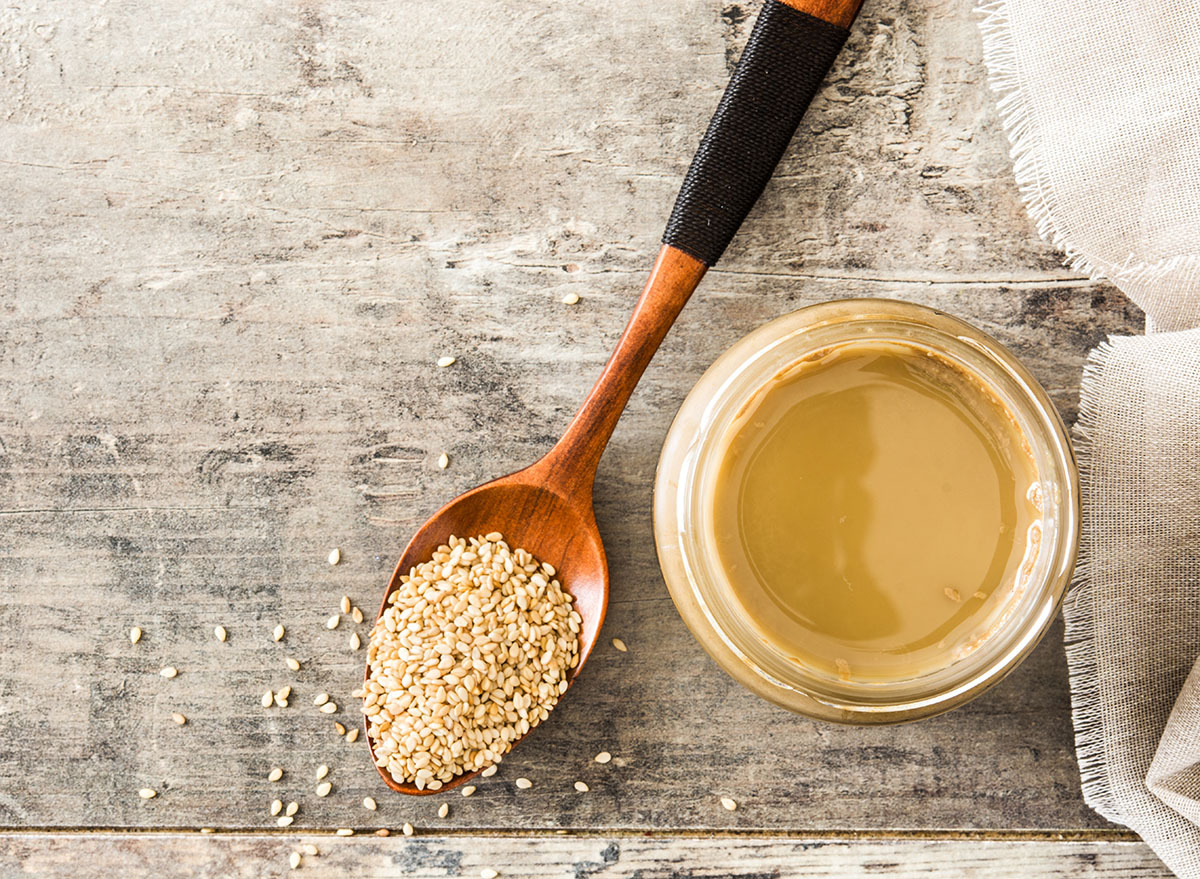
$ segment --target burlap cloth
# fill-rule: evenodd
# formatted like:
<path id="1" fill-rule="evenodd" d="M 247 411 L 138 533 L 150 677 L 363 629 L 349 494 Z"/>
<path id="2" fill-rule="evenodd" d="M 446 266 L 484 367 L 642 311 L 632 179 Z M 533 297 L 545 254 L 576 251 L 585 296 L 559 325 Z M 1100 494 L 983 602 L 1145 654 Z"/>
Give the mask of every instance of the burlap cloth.
<path id="1" fill-rule="evenodd" d="M 1076 442 L 1083 478 L 1082 564 L 1064 607 L 1073 716 L 1084 797 L 1099 813 L 1138 832 L 1178 876 L 1200 879 L 1200 502 L 1200 0 L 1003 0 L 981 6 L 985 58 L 1010 140 L 1017 180 L 1040 233 L 1065 251 L 1070 264 L 1113 282 L 1147 312 L 1148 336 L 1112 338 L 1091 353 L 1083 377 Z"/>

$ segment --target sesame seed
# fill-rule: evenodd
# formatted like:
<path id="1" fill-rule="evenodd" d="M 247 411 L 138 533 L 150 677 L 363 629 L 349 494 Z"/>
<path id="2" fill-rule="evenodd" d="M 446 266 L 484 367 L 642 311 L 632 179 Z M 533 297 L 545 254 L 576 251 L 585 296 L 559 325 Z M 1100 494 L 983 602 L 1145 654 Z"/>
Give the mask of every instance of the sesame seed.
<path id="1" fill-rule="evenodd" d="M 138 791 L 139 796 L 143 799 L 151 799 L 157 796 L 157 791 L 150 788 L 143 788 Z"/>
<path id="2" fill-rule="evenodd" d="M 405 836 L 410 837 L 414 834 L 414 830 L 413 826 L 409 823 L 405 823 L 402 828 L 402 831 Z"/>
<path id="3" fill-rule="evenodd" d="M 277 692 L 277 696 L 285 699 L 289 698 L 292 690 L 291 685 L 287 685 L 281 689 Z"/>
<path id="4" fill-rule="evenodd" d="M 339 548 L 336 547 L 331 550 L 328 556 L 328 564 L 335 567 L 341 560 L 341 553 Z"/>
<path id="5" fill-rule="evenodd" d="M 283 777 L 283 770 L 279 767 L 273 767 L 268 774 L 268 781 L 273 782 L 277 782 Z"/>
<path id="6" fill-rule="evenodd" d="M 279 815 L 283 808 L 283 804 L 281 800 L 277 799 L 270 804 L 270 813 L 273 817 Z"/>
<path id="7" fill-rule="evenodd" d="M 319 850 L 316 845 L 310 844 L 306 844 L 301 847 L 304 853 L 310 856 L 316 856 L 320 854 Z"/>
<path id="8" fill-rule="evenodd" d="M 328 775 L 330 770 L 328 766 L 322 763 L 316 770 L 316 778 L 319 780 L 324 778 Z"/>
<path id="9" fill-rule="evenodd" d="M 138 643 L 142 636 L 142 632 L 141 628 L 134 626 L 129 631 L 129 639 L 132 645 Z"/>
<path id="10" fill-rule="evenodd" d="M 515 780 L 515 784 L 517 788 L 524 789 L 528 789 L 532 787 L 532 782 L 528 778 L 520 777 Z"/>
<path id="11" fill-rule="evenodd" d="M 960 593 L 955 589 L 947 586 L 944 590 L 944 594 L 952 601 L 959 602 L 961 599 Z"/>
<path id="12" fill-rule="evenodd" d="M 585 782 L 581 781 L 575 781 L 574 786 L 575 790 L 579 792 L 589 792 L 589 787 Z"/>
<path id="13" fill-rule="evenodd" d="M 295 671 L 299 671 L 301 667 L 301 663 L 297 660 L 291 657 L 287 657 L 285 660 L 285 663 L 290 670 Z"/>
<path id="14" fill-rule="evenodd" d="M 579 303 L 579 298 L 578 294 L 572 292 L 564 296 L 561 301 L 567 305 L 573 305 Z"/>
<path id="15" fill-rule="evenodd" d="M 336 830 L 336 836 L 350 836 L 354 835 L 354 830 L 350 828 L 340 828 Z"/>
<path id="16" fill-rule="evenodd" d="M 390 836 L 390 831 L 386 828 L 380 828 L 373 832 L 375 833 L 373 834 L 379 837 L 386 837 Z"/>
<path id="17" fill-rule="evenodd" d="M 261 699 L 261 703 L 264 708 L 269 708 L 273 704 L 274 698 L 274 694 L 270 689 L 263 694 Z"/>
<path id="18" fill-rule="evenodd" d="M 344 614 L 349 613 L 351 608 L 351 599 L 347 596 L 342 596 L 340 603 L 340 611 Z"/>
<path id="19" fill-rule="evenodd" d="M 174 678 L 178 675 L 178 671 L 175 667 L 167 666 L 160 670 L 160 675 L 166 679 L 170 679 Z"/>
<path id="20" fill-rule="evenodd" d="M 284 625 L 280 624 L 273 629 L 272 636 L 272 641 L 278 642 L 283 639 L 285 632 Z"/>
<path id="21" fill-rule="evenodd" d="M 315 790 L 317 796 L 323 798 L 327 796 L 331 792 L 332 786 L 330 782 L 323 782 L 318 784 Z"/>
<path id="22" fill-rule="evenodd" d="M 352 728 L 347 731 L 345 736 L 345 740 L 350 743 L 357 741 L 359 733 L 359 728 Z"/>
<path id="23" fill-rule="evenodd" d="M 221 642 L 226 642 L 228 637 L 226 629 L 222 626 L 219 625 L 214 628 L 214 634 L 217 640 Z"/>
<path id="24" fill-rule="evenodd" d="M 299 868 L 302 862 L 301 852 L 293 851 L 289 856 L 289 867 L 294 870 Z"/>
<path id="25" fill-rule="evenodd" d="M 447 453 L 442 452 L 437 459 L 437 467 L 443 470 L 448 468 L 450 461 Z"/>
<path id="26" fill-rule="evenodd" d="M 606 764 L 610 762 L 613 756 L 607 751 L 603 751 L 594 756 L 594 762 L 601 764 Z"/>
<path id="27" fill-rule="evenodd" d="M 328 694 L 323 692 L 316 695 L 313 700 L 313 704 L 318 707 L 328 702 L 329 698 Z"/>
<path id="28" fill-rule="evenodd" d="M 357 632 L 351 634 L 349 641 L 351 650 L 358 650 L 361 645 L 361 640 Z"/>
<path id="29" fill-rule="evenodd" d="M 363 807 L 369 810 L 374 811 L 378 808 L 375 800 L 368 796 L 363 799 L 362 802 Z"/>
<path id="30" fill-rule="evenodd" d="M 289 826 L 294 822 L 294 818 L 290 816 L 281 816 L 276 819 L 277 826 L 281 827 L 285 827 Z"/>
<path id="31" fill-rule="evenodd" d="M 449 803 L 442 803 L 439 807 L 437 813 L 438 817 L 443 819 L 447 817 L 449 813 Z"/>
<path id="32" fill-rule="evenodd" d="M 330 714 L 337 711 L 337 707 L 336 703 L 329 701 L 319 707 L 319 711 L 322 713 Z"/>
<path id="33" fill-rule="evenodd" d="M 480 879 L 497 879 L 499 874 L 495 869 L 489 868 L 485 868 L 480 871 Z"/>
<path id="34" fill-rule="evenodd" d="M 987 594 L 982 591 L 977 591 L 973 593 L 973 597 L 979 600 L 984 600 L 987 598 Z"/>
<path id="35" fill-rule="evenodd" d="M 612 646 L 617 650 L 624 653 L 628 651 L 626 644 L 619 638 L 612 638 Z"/>
<path id="36" fill-rule="evenodd" d="M 209 827 L 200 827 L 200 834 L 211 834 L 215 833 L 215 828 Z"/>
<path id="37" fill-rule="evenodd" d="M 299 808 L 298 803 L 293 801 L 288 803 L 284 814 L 289 817 L 293 816 L 297 813 Z"/>
<path id="38" fill-rule="evenodd" d="M 444 368 L 456 363 L 456 358 L 448 355 L 443 356 L 439 357 L 436 363 L 439 368 Z"/>
<path id="39" fill-rule="evenodd" d="M 721 806 L 728 811 L 735 811 L 738 806 L 737 802 L 731 798 L 727 797 L 720 798 Z"/>
<path id="40" fill-rule="evenodd" d="M 275 694 L 274 700 L 276 705 L 279 707 L 284 708 L 288 707 L 288 695 L 282 690 Z M 284 689 L 290 691 L 290 687 Z"/>
<path id="41" fill-rule="evenodd" d="M 187 718 L 183 714 L 176 712 L 171 715 L 172 719 L 176 724 L 181 726 L 187 724 Z"/>
<path id="42" fill-rule="evenodd" d="M 481 777 L 490 777 L 495 775 L 498 770 L 498 765 L 492 764 L 481 771 Z"/>
<path id="43" fill-rule="evenodd" d="M 346 727 L 339 722 L 334 722 L 335 730 L 339 736 L 343 736 L 346 731 Z"/>
<path id="44" fill-rule="evenodd" d="M 364 618 L 362 611 L 356 606 L 352 608 L 351 615 L 354 622 L 360 624 L 363 622 Z"/>
<path id="45" fill-rule="evenodd" d="M 471 797 L 475 792 L 477 788 L 473 785 L 467 785 L 461 789 L 461 795 L 464 797 Z"/>
<path id="46" fill-rule="evenodd" d="M 326 622 L 326 628 L 330 630 L 336 629 L 340 622 L 340 617 L 337 615 L 332 615 Z"/>

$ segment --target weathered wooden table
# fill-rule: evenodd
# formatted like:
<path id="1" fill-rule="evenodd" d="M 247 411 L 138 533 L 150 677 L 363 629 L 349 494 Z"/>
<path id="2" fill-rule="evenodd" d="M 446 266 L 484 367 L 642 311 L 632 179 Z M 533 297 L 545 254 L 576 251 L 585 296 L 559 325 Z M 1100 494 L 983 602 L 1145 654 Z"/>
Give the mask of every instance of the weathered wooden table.
<path id="1" fill-rule="evenodd" d="M 1139 331 L 1142 316 L 1113 289 L 1065 269 L 1022 210 L 985 74 L 970 0 L 871 0 L 758 210 L 685 312 L 636 393 L 599 472 L 596 512 L 611 556 L 612 600 L 602 646 L 568 700 L 472 797 L 402 799 L 382 787 L 361 740 L 347 744 L 332 724 L 352 723 L 363 654 L 349 649 L 350 621 L 325 629 L 344 593 L 371 615 L 407 535 L 446 497 L 535 458 L 555 439 L 601 367 L 645 276 L 682 174 L 751 24 L 758 2 L 315 1 L 61 2 L 0 9 L 0 222 L 0 580 L 5 625 L 0 629 L 0 872 L 5 876 L 278 876 L 301 844 L 319 846 L 302 867 L 314 875 L 474 876 L 488 866 L 507 876 L 1163 876 L 1163 868 L 1137 839 L 1093 815 L 1080 796 L 1059 627 L 1013 677 L 969 707 L 920 725 L 860 730 L 815 724 L 763 703 L 732 683 L 709 660 L 678 619 L 656 567 L 649 514 L 655 459 L 674 410 L 721 349 L 771 317 L 825 298 L 880 294 L 932 304 L 976 323 L 1018 351 L 1073 420 L 1082 360 L 1105 333 Z M 267 809 L 273 798 L 299 803 L 294 825 L 281 831 Z M 291 682 L 291 708 L 262 709 L 260 694 Z M 334 793 L 316 797 L 314 769 L 329 764 Z M 342 707 L 328 716 L 311 705 L 326 690 Z"/>

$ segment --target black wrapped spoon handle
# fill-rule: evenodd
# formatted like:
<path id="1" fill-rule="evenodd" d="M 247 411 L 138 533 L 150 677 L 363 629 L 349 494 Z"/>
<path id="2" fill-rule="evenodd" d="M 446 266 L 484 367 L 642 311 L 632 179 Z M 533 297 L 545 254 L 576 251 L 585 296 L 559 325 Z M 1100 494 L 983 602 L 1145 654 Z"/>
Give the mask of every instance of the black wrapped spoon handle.
<path id="1" fill-rule="evenodd" d="M 804 114 L 846 40 L 862 0 L 765 0 L 740 60 L 697 151 L 678 196 L 662 242 L 694 257 L 708 267 L 714 265 L 724 252 L 771 177 Z"/>

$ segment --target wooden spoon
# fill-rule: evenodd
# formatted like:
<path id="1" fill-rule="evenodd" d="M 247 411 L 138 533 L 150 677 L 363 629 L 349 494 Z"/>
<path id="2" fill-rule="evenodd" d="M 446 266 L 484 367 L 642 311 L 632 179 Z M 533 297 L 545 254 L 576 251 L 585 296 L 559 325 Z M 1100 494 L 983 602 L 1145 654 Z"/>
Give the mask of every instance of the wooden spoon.
<path id="1" fill-rule="evenodd" d="M 771 176 L 801 118 L 845 40 L 862 0 L 766 0 L 743 54 L 684 181 L 651 274 L 611 358 L 564 435 L 546 455 L 531 466 L 468 491 L 443 507 L 420 528 L 405 550 L 390 581 L 380 609 L 381 616 L 402 575 L 428 559 L 451 535 L 468 538 L 498 530 L 511 547 L 521 547 L 556 568 L 562 585 L 573 595 L 582 623 L 579 660 L 572 682 L 594 647 L 605 615 L 609 583 L 606 557 L 593 510 L 593 481 L 602 453 L 635 386 L 668 331 L 706 271 L 720 257 Z M 384 768 L 378 770 L 390 788 L 408 794 L 430 794 L 409 783 L 397 783 Z M 478 774 L 472 771 L 443 784 L 441 793 Z"/>

